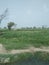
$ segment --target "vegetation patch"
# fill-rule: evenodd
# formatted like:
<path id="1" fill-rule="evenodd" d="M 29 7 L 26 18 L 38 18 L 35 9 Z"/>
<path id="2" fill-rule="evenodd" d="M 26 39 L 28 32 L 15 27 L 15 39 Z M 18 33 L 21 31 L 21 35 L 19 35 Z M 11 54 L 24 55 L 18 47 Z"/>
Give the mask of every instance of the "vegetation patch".
<path id="1" fill-rule="evenodd" d="M 33 59 L 42 61 L 43 62 L 49 62 L 49 53 L 41 52 L 37 52 L 33 54 L 31 53 L 27 53 L 15 54 L 0 54 L 0 63 L 11 63 L 9 62 L 13 63 L 15 62 L 19 62 L 22 61 L 20 62 L 30 60 L 32 61 Z"/>
<path id="2" fill-rule="evenodd" d="M 11 31 L 7 30 L 2 30 L 3 33 L 3 31 L 5 32 L 1 35 L 0 36 L 0 43 L 2 43 L 5 47 L 5 48 L 9 50 L 12 49 L 22 49 L 27 47 L 30 46 L 40 47 L 41 46 L 49 46 L 49 29 L 44 29 L 38 30 L 40 29 L 35 30 L 31 29 L 33 30 L 26 30 L 28 31 L 24 30 L 9 30 Z"/>

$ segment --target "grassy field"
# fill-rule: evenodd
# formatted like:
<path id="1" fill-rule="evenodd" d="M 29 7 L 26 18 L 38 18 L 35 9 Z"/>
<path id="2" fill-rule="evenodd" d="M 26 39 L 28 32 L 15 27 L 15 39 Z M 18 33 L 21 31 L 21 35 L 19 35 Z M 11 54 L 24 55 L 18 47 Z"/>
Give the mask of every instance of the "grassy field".
<path id="1" fill-rule="evenodd" d="M 2 30 L 0 31 L 0 43 L 3 44 L 7 50 L 12 50 L 12 49 L 23 49 L 23 48 L 26 48 L 30 46 L 40 47 L 40 46 L 49 46 L 49 29 L 36 29 L 36 30 L 11 30 L 10 32 L 9 30 Z M 14 54 L 14 55 L 13 54 L 8 54 L 6 55 L 6 54 L 0 54 L 0 61 L 1 59 L 3 60 L 1 61 L 2 63 L 0 63 L 1 65 L 12 65 L 13 64 L 13 65 L 16 65 L 17 64 L 17 65 L 20 65 L 21 64 L 21 65 L 32 65 L 33 64 L 33 65 L 49 65 L 49 53 L 45 53 L 45 52 L 37 52 L 32 54 L 31 53 L 24 53 L 24 54 Z M 10 58 L 10 63 L 7 63 L 7 64 L 3 64 L 4 61 L 5 59 Z M 11 64 L 10 64 L 11 63 Z"/>
<path id="2" fill-rule="evenodd" d="M 49 46 L 49 29 L 38 29 L 36 30 L 10 30 L 12 31 L 6 30 L 2 30 L 3 34 L 0 34 L 0 43 L 2 43 L 5 47 L 5 48 L 9 50 L 14 49 L 20 49 L 25 48 L 30 46 L 34 46 L 38 47 L 43 46 Z"/>
<path id="3" fill-rule="evenodd" d="M 44 53 L 46 52 L 42 53 L 44 52 L 37 52 L 33 54 L 31 53 L 27 53 L 19 54 L 11 55 L 7 54 L 9 55 L 4 55 L 0 54 L 0 60 L 3 59 L 0 64 L 3 65 L 49 65 L 49 53 Z M 9 62 L 5 63 L 4 62 L 6 61 L 4 60 L 8 58 L 10 58 Z"/>

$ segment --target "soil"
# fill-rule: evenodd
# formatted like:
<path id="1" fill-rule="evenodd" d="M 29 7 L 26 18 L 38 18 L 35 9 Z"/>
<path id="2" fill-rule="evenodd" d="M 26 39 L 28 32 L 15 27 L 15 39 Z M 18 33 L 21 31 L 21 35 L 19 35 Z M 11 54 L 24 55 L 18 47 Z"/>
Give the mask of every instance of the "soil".
<path id="1" fill-rule="evenodd" d="M 33 47 L 33 46 L 26 49 L 13 49 L 9 51 L 8 52 L 2 44 L 0 44 L 0 54 L 15 54 L 28 52 L 39 52 L 37 51 L 45 52 L 49 53 L 49 47 L 45 47 L 43 46 L 39 48 Z"/>

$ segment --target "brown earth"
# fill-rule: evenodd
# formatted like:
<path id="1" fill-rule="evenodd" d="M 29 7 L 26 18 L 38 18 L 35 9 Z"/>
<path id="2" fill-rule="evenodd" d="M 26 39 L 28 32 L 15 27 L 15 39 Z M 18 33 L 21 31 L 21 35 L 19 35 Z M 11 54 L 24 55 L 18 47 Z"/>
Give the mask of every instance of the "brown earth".
<path id="1" fill-rule="evenodd" d="M 8 52 L 2 44 L 0 44 L 0 54 L 15 54 L 28 52 L 39 52 L 37 51 L 45 52 L 49 53 L 49 47 L 45 47 L 43 46 L 39 48 L 34 47 L 30 47 L 26 49 L 13 49 L 9 51 Z"/>

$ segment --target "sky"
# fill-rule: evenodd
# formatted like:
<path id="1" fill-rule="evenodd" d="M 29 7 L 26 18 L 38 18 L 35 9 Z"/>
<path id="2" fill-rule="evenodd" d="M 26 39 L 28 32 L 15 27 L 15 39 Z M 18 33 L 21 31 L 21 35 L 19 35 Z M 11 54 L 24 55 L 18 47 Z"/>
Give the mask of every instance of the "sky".
<path id="1" fill-rule="evenodd" d="M 8 14 L 1 22 L 0 26 L 2 27 L 6 27 L 7 25 L 7 23 L 11 21 L 16 23 L 18 28 L 25 27 L 33 27 L 34 26 L 39 27 L 44 25 L 45 26 L 49 26 L 49 0 L 0 0 L 0 15 L 3 14 L 3 13 L 7 7 L 8 9 Z"/>

